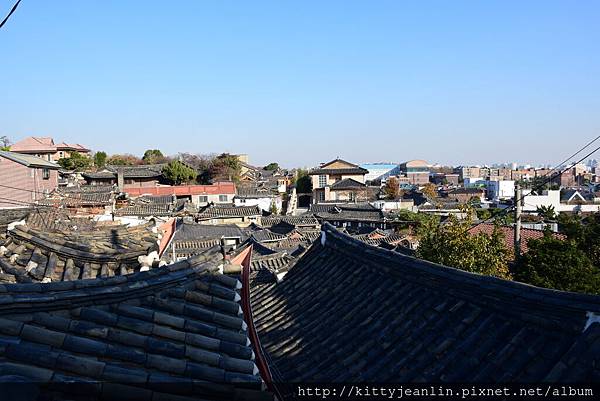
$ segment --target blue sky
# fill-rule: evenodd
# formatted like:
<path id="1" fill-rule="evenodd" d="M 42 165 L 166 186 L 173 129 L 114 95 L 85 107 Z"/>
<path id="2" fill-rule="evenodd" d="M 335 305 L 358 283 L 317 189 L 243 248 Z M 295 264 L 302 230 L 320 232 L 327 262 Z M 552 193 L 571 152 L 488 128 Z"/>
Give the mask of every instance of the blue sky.
<path id="1" fill-rule="evenodd" d="M 286 166 L 310 166 L 339 156 L 354 162 L 399 161 L 416 158 L 442 163 L 527 162 L 556 164 L 600 132 L 600 1 L 589 1 L 243 1 L 63 0 L 24 0 L 0 34 L 0 77 L 0 134 L 15 140 L 30 134 L 86 144 L 96 150 L 141 154 L 146 148 L 158 148 L 170 154 L 180 151 L 249 153 L 251 162 L 259 165 L 275 160 Z M 3 17 L 14 1 L 0 0 L 0 13 Z"/>

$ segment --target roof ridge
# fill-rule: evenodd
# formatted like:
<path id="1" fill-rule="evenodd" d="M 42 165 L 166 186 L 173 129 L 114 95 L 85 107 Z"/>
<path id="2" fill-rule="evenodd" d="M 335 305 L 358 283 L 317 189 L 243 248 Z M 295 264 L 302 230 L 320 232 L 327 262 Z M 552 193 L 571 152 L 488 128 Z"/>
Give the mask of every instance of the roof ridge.
<path id="1" fill-rule="evenodd" d="M 338 231 L 330 224 L 325 222 L 321 228 L 325 233 L 324 246 L 330 246 L 338 251 L 351 253 L 351 257 L 355 259 L 362 259 L 371 264 L 379 258 L 393 262 L 396 269 L 390 273 L 402 274 L 404 278 L 413 275 L 413 281 L 418 281 L 420 285 L 433 286 L 441 278 L 457 285 L 457 289 L 451 290 L 462 292 L 474 289 L 489 291 L 484 295 L 488 297 L 514 299 L 529 303 L 535 308 L 547 309 L 547 313 L 554 313 L 562 315 L 579 311 L 600 313 L 600 296 L 562 291 L 532 286 L 527 284 L 469 272 L 404 255 L 385 249 L 371 246 Z M 415 277 L 420 275 L 437 277 L 432 281 L 425 277 Z M 356 252 L 356 248 L 362 248 L 363 252 Z"/>

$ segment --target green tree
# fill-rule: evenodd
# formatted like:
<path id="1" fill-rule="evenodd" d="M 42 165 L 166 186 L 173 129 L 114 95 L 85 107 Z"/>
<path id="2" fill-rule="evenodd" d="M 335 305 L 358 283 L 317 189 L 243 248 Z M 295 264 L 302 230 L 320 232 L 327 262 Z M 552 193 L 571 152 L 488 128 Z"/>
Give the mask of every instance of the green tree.
<path id="1" fill-rule="evenodd" d="M 383 192 L 385 196 L 386 199 L 392 200 L 397 199 L 400 193 L 399 182 L 397 178 L 393 177 L 389 177 L 386 182 L 385 186 L 383 188 Z"/>
<path id="2" fill-rule="evenodd" d="M 164 177 L 175 185 L 180 185 L 180 184 L 195 180 L 197 176 L 197 172 L 193 169 L 187 166 L 179 161 L 175 160 L 176 161 L 172 161 L 165 166 L 162 171 Z"/>
<path id="3" fill-rule="evenodd" d="M 271 204 L 270 209 L 270 213 L 274 214 L 275 215 L 279 213 L 277 206 L 275 201 L 272 201 Z"/>
<path id="4" fill-rule="evenodd" d="M 536 212 L 537 210 L 538 215 L 542 217 L 543 219 L 552 220 L 556 219 L 556 214 L 554 206 L 550 205 L 546 206 L 544 205 L 540 205 L 542 206 L 538 206 Z"/>
<path id="5" fill-rule="evenodd" d="M 239 181 L 241 173 L 241 164 L 239 159 L 234 155 L 223 153 L 212 160 L 209 169 L 209 174 L 212 181 L 225 180 L 229 180 L 237 182 Z"/>
<path id="6" fill-rule="evenodd" d="M 107 159 L 107 155 L 106 152 L 101 151 L 94 153 L 94 165 L 98 168 L 103 168 L 106 164 Z"/>
<path id="7" fill-rule="evenodd" d="M 153 164 L 164 163 L 166 159 L 166 158 L 160 150 L 156 149 L 147 149 L 142 157 L 142 161 L 146 164 Z"/>
<path id="8" fill-rule="evenodd" d="M 68 158 L 63 158 L 58 161 L 58 164 L 62 167 L 67 170 L 82 171 L 88 169 L 92 164 L 92 160 L 87 156 L 85 156 L 77 152 L 72 152 Z"/>
<path id="9" fill-rule="evenodd" d="M 492 235 L 488 235 L 484 233 L 470 234 L 468 230 L 471 226 L 472 218 L 461 220 L 452 215 L 446 224 L 441 225 L 432 220 L 424 222 L 419 232 L 419 245 L 417 249 L 417 256 L 422 259 L 476 273 L 510 279 L 510 274 L 508 268 L 509 252 L 505 244 L 502 232 L 496 227 Z"/>
<path id="10" fill-rule="evenodd" d="M 263 170 L 274 171 L 280 169 L 280 167 L 277 162 L 273 162 L 263 167 Z"/>
<path id="11" fill-rule="evenodd" d="M 514 275 L 516 280 L 537 286 L 567 291 L 583 292 L 593 294 L 600 294 L 600 270 L 592 262 L 585 252 L 579 249 L 575 241 L 558 239 L 552 236 L 547 230 L 544 237 L 540 239 L 528 241 L 528 251 L 520 257 Z"/>
<path id="12" fill-rule="evenodd" d="M 11 143 L 8 137 L 6 136 L 0 136 L 0 150 L 5 151 L 9 151 L 10 149 L 10 145 Z"/>
<path id="13" fill-rule="evenodd" d="M 310 176 L 307 170 L 302 169 L 298 169 L 296 173 L 296 177 L 295 181 L 296 189 L 297 193 L 312 193 L 312 181 Z"/>

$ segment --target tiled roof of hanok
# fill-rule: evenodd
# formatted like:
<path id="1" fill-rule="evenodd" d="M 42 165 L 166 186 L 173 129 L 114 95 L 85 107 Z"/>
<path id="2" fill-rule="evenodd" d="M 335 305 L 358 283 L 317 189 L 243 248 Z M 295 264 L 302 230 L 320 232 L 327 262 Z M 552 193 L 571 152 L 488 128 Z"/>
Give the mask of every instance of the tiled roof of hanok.
<path id="1" fill-rule="evenodd" d="M 68 194 L 73 193 L 110 193 L 115 191 L 115 187 L 108 185 L 78 185 L 80 186 L 62 187 L 58 189 L 60 192 Z"/>
<path id="2" fill-rule="evenodd" d="M 240 238 L 242 241 L 247 237 L 238 226 L 232 224 L 226 225 L 212 225 L 193 223 L 183 222 L 178 228 L 174 236 L 174 239 L 183 240 L 194 240 L 200 238 Z"/>
<path id="3" fill-rule="evenodd" d="M 267 216 L 261 218 L 261 225 L 265 227 L 270 227 L 279 223 L 282 222 L 292 225 L 296 227 L 307 226 L 320 227 L 319 221 L 312 215 L 306 215 L 302 216 Z"/>
<path id="4" fill-rule="evenodd" d="M 276 252 L 272 254 L 268 255 L 262 255 L 252 256 L 251 265 L 252 271 L 258 271 L 264 269 L 271 271 L 277 271 L 281 269 L 285 270 L 286 267 L 294 258 L 287 254 L 284 250 L 283 252 Z"/>
<path id="5" fill-rule="evenodd" d="M 346 178 L 334 183 L 335 184 L 331 185 L 331 190 L 338 190 L 359 189 L 366 188 L 366 185 L 362 183 L 351 178 Z"/>
<path id="6" fill-rule="evenodd" d="M 381 246 L 382 244 L 395 245 L 399 244 L 405 237 L 404 235 L 396 234 L 390 234 L 383 237 L 373 237 L 368 234 L 361 234 L 353 236 L 353 238 L 370 245 L 377 246 Z"/>
<path id="7" fill-rule="evenodd" d="M 528 241 L 532 239 L 541 239 L 544 235 L 544 231 L 535 229 L 521 228 L 521 252 L 524 253 L 528 251 Z M 506 246 L 510 252 L 511 257 L 514 256 L 514 228 L 511 226 L 498 226 L 503 235 L 504 241 Z M 488 235 L 492 235 L 494 231 L 494 224 L 486 223 L 480 223 L 469 229 L 469 233 L 473 235 L 481 233 Z M 556 233 L 552 233 L 552 236 L 557 239 L 564 240 L 567 238 L 564 234 Z"/>
<path id="8" fill-rule="evenodd" d="M 274 382 L 486 382 L 592 382 L 598 379 L 597 361 L 600 357 L 600 297 L 545 289 L 461 271 L 366 245 L 340 233 L 329 225 L 324 225 L 325 239 L 314 243 L 277 284 L 273 275 L 263 270 L 263 278 L 250 283 L 253 320 Z"/>
<path id="9" fill-rule="evenodd" d="M 81 399 L 83 393 L 73 393 L 81 388 L 67 383 L 85 383 L 85 399 L 188 400 L 273 400 L 272 394 L 261 391 L 262 381 L 254 361 L 254 355 L 240 303 L 241 282 L 219 272 L 219 261 L 207 254 L 152 270 L 126 276 L 69 282 L 28 285 L 0 285 L 0 380 L 27 383 L 39 392 L 42 399 Z"/>
<path id="10" fill-rule="evenodd" d="M 133 204 L 115 210 L 114 214 L 118 216 L 172 216 L 174 211 L 174 205 L 170 204 Z"/>
<path id="11" fill-rule="evenodd" d="M 242 206 L 238 207 L 230 206 L 220 206 L 209 206 L 205 208 L 198 213 L 198 218 L 202 220 L 203 219 L 207 219 L 232 217 L 260 216 L 263 213 L 259 206 Z"/>
<path id="12" fill-rule="evenodd" d="M 254 186 L 237 186 L 237 193 L 234 198 L 247 199 L 270 198 L 275 198 L 279 196 L 279 194 L 270 189 L 264 188 L 258 188 Z"/>
<path id="13" fill-rule="evenodd" d="M 331 174 L 346 175 L 364 175 L 368 174 L 368 170 L 364 169 L 360 167 L 354 168 L 340 168 L 334 169 L 320 168 L 309 171 L 309 175 Z"/>
<path id="14" fill-rule="evenodd" d="M 172 241 L 176 258 L 188 257 L 201 254 L 211 247 L 222 245 L 222 238 L 237 239 L 241 242 L 245 241 L 247 237 L 238 226 L 232 225 L 209 225 L 194 223 L 182 222 L 173 236 Z"/>
<path id="15" fill-rule="evenodd" d="M 259 230 L 252 232 L 251 236 L 257 241 L 262 243 L 271 242 L 275 242 L 284 240 L 287 238 L 286 235 L 280 234 L 267 229 L 262 229 L 264 230 Z"/>
<path id="16" fill-rule="evenodd" d="M 325 205 L 312 205 L 311 212 L 314 210 L 319 210 L 318 212 L 314 212 L 317 218 L 332 221 L 363 221 L 378 222 L 384 220 L 384 216 L 382 211 L 367 203 L 363 204 L 347 204 L 327 205 L 327 207 L 321 208 Z M 324 209 L 324 211 L 319 211 Z"/>
<path id="17" fill-rule="evenodd" d="M 158 235 L 153 233 L 147 225 L 129 228 L 119 227 L 108 227 L 103 229 L 98 225 L 94 231 L 66 231 L 66 232 L 42 230 L 19 224 L 7 233 L 0 236 L 0 282 L 31 282 L 68 281 L 83 278 L 107 277 L 126 274 L 138 271 L 141 267 L 138 257 L 145 256 L 158 249 L 157 241 Z"/>
<path id="18" fill-rule="evenodd" d="M 173 216 L 177 211 L 176 197 L 170 195 L 158 196 L 153 196 L 145 195 L 131 200 L 129 205 L 115 210 L 115 215 L 124 216 Z M 180 210 L 183 205 L 179 205 Z"/>
<path id="19" fill-rule="evenodd" d="M 319 168 L 313 169 L 309 171 L 309 175 L 324 174 L 352 174 L 365 175 L 369 171 L 357 165 L 338 158 L 336 159 L 324 164 Z M 326 167 L 335 163 L 346 165 L 346 167 L 338 168 L 328 168 Z"/>
<path id="20" fill-rule="evenodd" d="M 16 221 L 20 221 L 27 218 L 33 210 L 30 208 L 16 208 L 12 209 L 0 209 L 0 232 L 5 232 L 9 224 Z"/>
<path id="21" fill-rule="evenodd" d="M 72 189 L 67 190 L 61 188 L 56 190 L 47 198 L 38 203 L 42 205 L 59 206 L 73 207 L 88 206 L 106 206 L 112 204 L 113 200 L 113 196 L 112 187 L 108 187 L 108 190 L 96 190 L 80 189 L 83 187 L 78 187 L 79 191 Z"/>
<path id="22" fill-rule="evenodd" d="M 119 169 L 123 169 L 123 177 L 127 179 L 136 178 L 147 178 L 160 177 L 162 174 L 162 170 L 165 164 L 155 164 L 153 165 L 125 166 L 117 166 L 109 165 L 103 170 L 95 172 L 87 172 L 82 174 L 85 178 L 98 179 L 116 178 Z"/>

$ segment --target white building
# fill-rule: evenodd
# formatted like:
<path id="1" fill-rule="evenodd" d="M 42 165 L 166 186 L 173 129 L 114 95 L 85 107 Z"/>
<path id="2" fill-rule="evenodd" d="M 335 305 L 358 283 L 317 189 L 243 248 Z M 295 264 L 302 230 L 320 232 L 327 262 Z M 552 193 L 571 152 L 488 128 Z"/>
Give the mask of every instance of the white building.
<path id="1" fill-rule="evenodd" d="M 491 181 L 486 181 L 485 185 L 487 189 L 487 195 L 488 199 L 495 201 L 512 199 L 514 197 L 515 185 L 515 181 L 509 180 L 495 180 Z"/>
<path id="2" fill-rule="evenodd" d="M 359 166 L 365 169 L 369 172 L 365 176 L 365 182 L 379 180 L 385 181 L 389 177 L 393 175 L 397 175 L 400 173 L 399 164 L 383 163 L 366 163 Z"/>
<path id="3" fill-rule="evenodd" d="M 600 212 L 600 204 L 594 203 L 586 203 L 582 202 L 578 203 L 561 202 L 561 194 L 560 190 L 546 190 L 540 195 L 531 195 L 531 189 L 524 189 L 522 192 L 523 196 L 522 201 L 522 208 L 523 212 L 536 212 L 539 206 L 553 207 L 556 213 L 563 212 Z"/>

